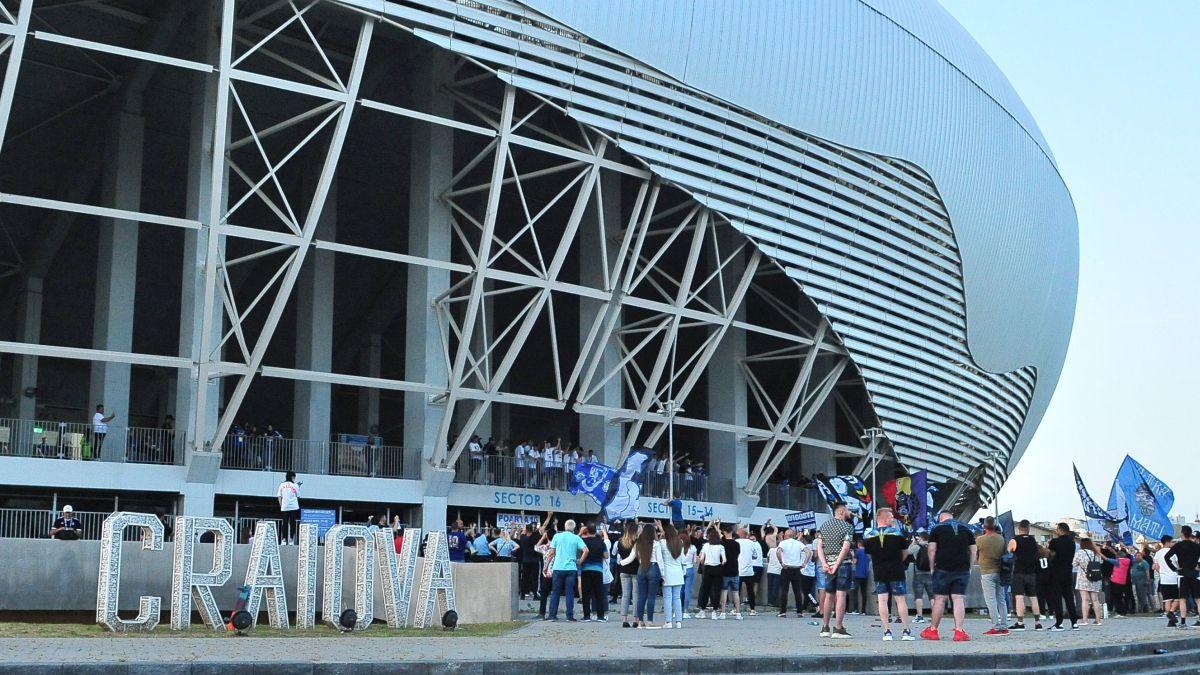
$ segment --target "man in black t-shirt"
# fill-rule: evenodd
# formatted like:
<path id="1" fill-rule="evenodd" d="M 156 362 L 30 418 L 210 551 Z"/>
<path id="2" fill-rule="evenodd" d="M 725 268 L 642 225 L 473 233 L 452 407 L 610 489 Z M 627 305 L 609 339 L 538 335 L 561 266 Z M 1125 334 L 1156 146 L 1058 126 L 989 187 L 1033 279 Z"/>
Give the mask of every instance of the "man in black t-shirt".
<path id="1" fill-rule="evenodd" d="M 930 531 L 928 550 L 932 575 L 932 587 L 935 595 L 930 626 L 920 633 L 923 639 L 940 640 L 938 629 L 948 598 L 951 602 L 955 628 L 953 641 L 966 641 L 970 638 L 963 629 L 965 617 L 965 594 L 970 577 L 971 566 L 975 563 L 976 555 L 975 537 L 968 527 L 955 520 L 951 512 L 942 510 L 939 514 L 939 523 Z"/>
<path id="2" fill-rule="evenodd" d="M 522 532 L 518 538 L 519 549 L 517 553 L 520 557 L 519 580 L 520 598 L 524 599 L 527 594 L 533 599 L 537 599 L 537 593 L 542 557 L 534 548 L 539 541 L 540 537 L 532 523 L 526 523 Z"/>
<path id="3" fill-rule="evenodd" d="M 884 629 L 883 641 L 891 641 L 893 637 L 889 625 L 889 596 L 895 598 L 898 613 L 903 629 L 901 640 L 910 641 L 914 639 L 910 632 L 907 605 L 906 562 L 910 540 L 907 532 L 895 526 L 893 511 L 887 507 L 876 510 L 876 527 L 868 530 L 864 534 L 864 550 L 870 556 L 873 569 L 879 616 Z"/>
<path id="4" fill-rule="evenodd" d="M 1050 628 L 1051 632 L 1066 630 L 1062 625 L 1064 617 L 1069 618 L 1071 631 L 1076 629 L 1079 616 L 1075 600 L 1075 593 L 1072 572 L 1072 565 L 1076 549 L 1074 536 L 1067 523 L 1058 523 L 1057 528 L 1058 535 L 1049 542 L 1048 547 L 1051 553 L 1050 566 L 1050 589 L 1053 594 L 1049 599 L 1054 606 L 1055 625 Z"/>
<path id="5" fill-rule="evenodd" d="M 1200 597 L 1200 544 L 1195 539 L 1195 534 L 1190 526 L 1183 525 L 1180 538 L 1169 550 L 1163 558 L 1167 565 L 1179 575 L 1179 614 L 1178 621 L 1181 628 L 1186 627 L 1188 600 Z M 1200 625 L 1199 619 L 1196 625 Z"/>
<path id="6" fill-rule="evenodd" d="M 72 505 L 67 505 L 63 507 L 62 516 L 53 521 L 52 526 L 49 532 L 49 537 L 61 540 L 77 540 L 81 538 L 82 534 L 82 527 L 80 521 L 74 517 Z"/>
<path id="7" fill-rule="evenodd" d="M 1013 555 L 1013 570 L 1012 591 L 1015 601 L 1016 622 L 1008 629 L 1014 631 L 1026 630 L 1023 620 L 1024 616 L 1026 598 L 1030 601 L 1035 623 L 1035 630 L 1041 630 L 1042 626 L 1036 618 L 1040 615 L 1037 593 L 1038 546 L 1033 536 L 1029 534 L 1030 524 L 1028 520 L 1021 520 L 1017 526 L 1017 533 L 1009 543 L 1007 548 Z"/>
<path id="8" fill-rule="evenodd" d="M 740 592 L 739 559 L 741 548 L 737 541 L 733 538 L 733 524 L 721 524 L 722 539 L 721 543 L 725 552 L 725 560 L 722 571 L 723 577 L 721 603 L 721 618 L 725 617 L 724 607 L 727 600 L 732 596 L 733 617 L 741 621 L 740 604 Z"/>

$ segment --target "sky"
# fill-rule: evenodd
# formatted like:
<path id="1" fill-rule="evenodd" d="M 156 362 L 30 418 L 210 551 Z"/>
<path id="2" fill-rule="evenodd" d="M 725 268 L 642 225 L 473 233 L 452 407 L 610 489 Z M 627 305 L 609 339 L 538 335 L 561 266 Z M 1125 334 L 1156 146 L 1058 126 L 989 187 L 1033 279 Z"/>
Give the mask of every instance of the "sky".
<path id="1" fill-rule="evenodd" d="M 1071 342 L 1060 382 L 1039 430 L 998 497 L 999 511 L 1013 510 L 1014 517 L 1047 520 L 1083 515 L 1070 470 L 1074 461 L 1094 499 L 1105 505 L 1113 478 L 1126 453 L 1132 455 L 1175 490 L 1174 514 L 1195 518 L 1200 510 L 1200 431 L 1197 390 L 1200 371 L 1200 185 L 1200 4 L 1188 0 L 1121 2 L 1102 0 L 941 0 L 1005 73 L 1041 128 L 1073 198 L 1080 226 L 1079 294 Z"/>

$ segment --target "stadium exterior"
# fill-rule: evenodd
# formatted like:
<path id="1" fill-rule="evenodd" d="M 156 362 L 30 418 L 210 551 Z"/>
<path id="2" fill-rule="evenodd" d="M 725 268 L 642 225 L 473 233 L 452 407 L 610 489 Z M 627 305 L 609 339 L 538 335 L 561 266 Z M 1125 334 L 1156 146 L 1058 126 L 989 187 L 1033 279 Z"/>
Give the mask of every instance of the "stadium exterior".
<path id="1" fill-rule="evenodd" d="M 611 464 L 641 445 L 706 465 L 707 479 L 687 479 L 690 514 L 763 519 L 814 506 L 813 493 L 787 486 L 816 471 L 879 477 L 926 468 L 964 511 L 991 497 L 1020 458 L 1054 391 L 1069 338 L 1079 263 L 1074 206 L 1044 140 L 1010 85 L 960 26 L 935 4 L 860 0 L 815 3 L 706 0 L 216 0 L 204 3 L 0 1 L 4 75 L 0 101 L 0 309 L 4 312 L 0 506 L 52 508 L 64 502 L 230 516 L 270 514 L 281 470 L 301 472 L 306 503 L 439 526 L 457 514 L 485 519 L 520 510 L 595 511 L 563 490 L 563 469 L 504 456 L 470 457 L 469 438 L 576 442 Z M 102 443 L 89 424 L 97 403 L 116 414 Z"/>

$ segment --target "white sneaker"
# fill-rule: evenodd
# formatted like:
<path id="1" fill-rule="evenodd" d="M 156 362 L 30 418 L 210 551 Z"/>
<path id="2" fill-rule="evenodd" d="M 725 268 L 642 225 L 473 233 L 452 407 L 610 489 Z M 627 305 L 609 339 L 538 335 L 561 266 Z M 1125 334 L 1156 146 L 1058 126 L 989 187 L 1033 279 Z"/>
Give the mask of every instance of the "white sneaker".
<path id="1" fill-rule="evenodd" d="M 682 612 L 682 619 L 687 620 L 692 618 L 688 613 L 684 612 L 683 614 Z"/>
<path id="2" fill-rule="evenodd" d="M 673 628 L 673 624 L 669 622 L 667 622 L 661 627 L 664 629 L 671 629 Z"/>
<path id="3" fill-rule="evenodd" d="M 678 621 L 676 622 L 675 623 L 675 627 L 676 629 L 680 629 L 683 627 L 682 622 Z"/>
<path id="4" fill-rule="evenodd" d="M 758 614 L 758 612 L 756 610 L 752 609 L 748 612 L 749 616 L 757 616 Z"/>
<path id="5" fill-rule="evenodd" d="M 719 617 L 717 612 L 713 610 L 711 617 L 712 620 L 717 620 L 722 617 Z"/>
<path id="6" fill-rule="evenodd" d="M 721 620 L 725 620 L 727 617 L 727 613 L 725 612 L 721 612 L 718 618 Z"/>
<path id="7" fill-rule="evenodd" d="M 739 612 L 735 612 L 734 611 L 733 616 L 735 620 L 742 621 L 743 619 L 743 615 Z"/>

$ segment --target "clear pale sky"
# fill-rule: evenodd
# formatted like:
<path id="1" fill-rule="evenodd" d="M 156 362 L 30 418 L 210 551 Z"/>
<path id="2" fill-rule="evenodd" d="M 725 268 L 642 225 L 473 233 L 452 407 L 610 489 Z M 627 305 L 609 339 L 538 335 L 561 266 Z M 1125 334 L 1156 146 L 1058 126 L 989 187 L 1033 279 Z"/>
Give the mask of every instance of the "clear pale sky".
<path id="1" fill-rule="evenodd" d="M 1196 411 L 1200 369 L 1200 155 L 1200 3 L 1188 1 L 1020 0 L 942 0 L 945 7 L 964 25 L 1010 80 L 1046 136 L 1074 200 L 1080 227 L 1080 281 L 1074 330 L 1063 373 L 1050 408 L 1030 446 L 999 495 L 999 508 L 1035 520 L 1082 516 L 1070 465 L 1074 461 L 1093 496 L 1104 505 L 1117 468 L 1128 452 L 1173 488 L 1176 501 L 1172 514 L 1194 518 L 1200 510 L 1200 415 Z"/>

